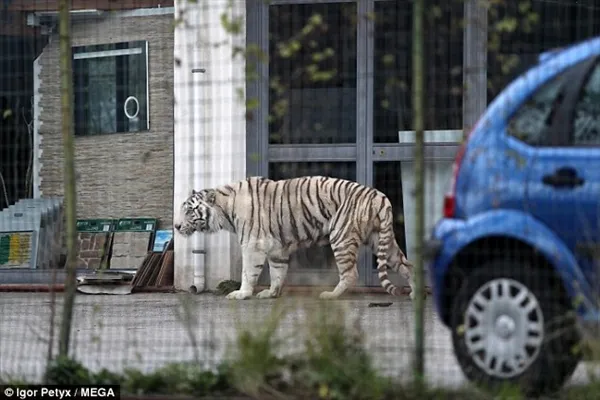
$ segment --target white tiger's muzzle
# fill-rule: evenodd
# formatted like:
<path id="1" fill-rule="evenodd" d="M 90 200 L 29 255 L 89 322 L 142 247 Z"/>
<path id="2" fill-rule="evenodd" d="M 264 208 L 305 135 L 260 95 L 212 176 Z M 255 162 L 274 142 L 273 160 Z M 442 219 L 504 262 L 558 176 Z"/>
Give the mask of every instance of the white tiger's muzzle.
<path id="1" fill-rule="evenodd" d="M 197 225 L 197 221 L 194 221 L 189 218 L 191 216 L 184 212 L 182 212 L 174 222 L 173 226 L 175 231 L 179 233 L 180 235 L 185 236 L 191 236 L 195 231 L 199 230 Z"/>
<path id="2" fill-rule="evenodd" d="M 193 234 L 196 230 L 193 225 L 192 225 L 185 223 L 174 223 L 174 227 L 175 231 L 184 236 L 189 236 Z"/>
<path id="3" fill-rule="evenodd" d="M 175 230 L 180 234 L 184 236 L 191 236 L 194 232 L 209 233 L 214 232 L 207 220 L 201 219 L 196 219 L 192 221 L 186 218 L 181 222 L 177 222 L 173 225 Z"/>

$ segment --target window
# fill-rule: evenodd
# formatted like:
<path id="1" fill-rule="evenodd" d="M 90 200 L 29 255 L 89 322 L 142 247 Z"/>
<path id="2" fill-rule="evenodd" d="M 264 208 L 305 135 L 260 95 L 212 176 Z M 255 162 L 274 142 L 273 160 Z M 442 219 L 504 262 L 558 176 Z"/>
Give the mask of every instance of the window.
<path id="1" fill-rule="evenodd" d="M 538 55 L 545 51 L 568 46 L 595 35 L 598 30 L 598 23 L 600 16 L 600 9 L 597 2 L 587 1 L 569 1 L 559 0 L 543 1 L 527 1 L 528 5 L 524 7 L 525 2 L 517 1 L 509 1 L 495 2 L 489 13 L 488 64 L 488 104 L 515 78 L 530 67 L 538 63 Z M 500 29 L 496 28 L 505 21 L 520 21 L 511 29 Z"/>
<path id="2" fill-rule="evenodd" d="M 532 146 L 542 146 L 549 143 L 548 138 L 546 134 L 551 118 L 556 107 L 556 102 L 561 100 L 559 95 L 566 73 L 563 72 L 545 84 L 532 95 L 517 111 L 508 124 L 507 128 L 508 134 Z"/>
<path id="3" fill-rule="evenodd" d="M 596 66 L 591 74 L 589 79 L 583 88 L 578 101 L 574 109 L 573 136 L 572 140 L 574 145 L 600 145 L 600 66 Z"/>
<path id="4" fill-rule="evenodd" d="M 269 143 L 274 145 L 283 144 L 324 144 L 356 142 L 357 56 L 356 3 L 328 3 L 324 4 L 290 4 L 269 6 L 269 76 Z M 299 46 L 297 51 L 288 51 L 292 44 Z"/>
<path id="5" fill-rule="evenodd" d="M 147 67 L 148 45 L 146 41 L 129 42 L 75 47 L 73 51 L 75 129 L 75 135 L 93 135 L 100 134 L 144 131 L 149 129 L 148 110 L 148 86 Z"/>
<path id="6" fill-rule="evenodd" d="M 398 132 L 413 131 L 412 78 L 412 2 L 404 0 L 378 1 L 374 3 L 374 25 L 373 56 L 373 84 L 374 88 L 373 111 L 373 139 L 375 143 L 398 143 L 399 139 Z M 458 1 L 437 2 L 435 7 L 439 15 L 434 19 L 428 20 L 429 27 L 424 45 L 425 56 L 428 60 L 425 64 L 425 90 L 427 98 L 425 102 L 426 111 L 425 130 L 453 130 L 462 128 L 463 62 L 463 31 L 460 24 L 463 12 L 463 3 Z"/>

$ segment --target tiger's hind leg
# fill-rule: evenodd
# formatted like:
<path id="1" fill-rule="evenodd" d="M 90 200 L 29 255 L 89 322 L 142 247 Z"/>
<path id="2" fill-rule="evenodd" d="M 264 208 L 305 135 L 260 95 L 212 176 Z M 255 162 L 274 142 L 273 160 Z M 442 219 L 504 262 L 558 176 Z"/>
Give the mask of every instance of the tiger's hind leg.
<path id="1" fill-rule="evenodd" d="M 402 277 L 406 280 L 410 287 L 411 291 L 409 295 L 410 299 L 414 301 L 415 295 L 414 268 L 411 262 L 407 258 L 399 247 L 395 241 L 391 249 L 390 263 L 394 272 L 399 272 Z"/>
<path id="2" fill-rule="evenodd" d="M 289 257 L 282 257 L 282 258 L 271 256 L 268 258 L 270 277 L 270 288 L 262 291 L 257 294 L 256 297 L 262 299 L 280 297 L 287 274 L 289 262 Z"/>
<path id="3" fill-rule="evenodd" d="M 350 288 L 356 285 L 358 278 L 358 268 L 357 264 L 359 245 L 359 241 L 346 239 L 347 235 L 339 235 L 343 238 L 335 242 L 331 242 L 331 246 L 335 257 L 340 279 L 333 291 L 325 291 L 321 293 L 319 297 L 322 299 L 334 299 L 338 298 Z"/>

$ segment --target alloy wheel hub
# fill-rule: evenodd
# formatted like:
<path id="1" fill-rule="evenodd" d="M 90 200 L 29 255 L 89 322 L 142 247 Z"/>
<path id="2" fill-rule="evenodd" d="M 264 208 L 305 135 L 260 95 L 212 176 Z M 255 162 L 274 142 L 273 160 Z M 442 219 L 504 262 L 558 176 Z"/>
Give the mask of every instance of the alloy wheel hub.
<path id="1" fill-rule="evenodd" d="M 516 376 L 524 372 L 535 360 L 539 354 L 544 339 L 544 322 L 541 307 L 535 295 L 524 285 L 518 281 L 506 278 L 498 278 L 490 281 L 483 285 L 471 298 L 465 313 L 465 340 L 467 349 L 474 362 L 487 374 L 494 377 L 504 379 Z"/>
<path id="2" fill-rule="evenodd" d="M 508 339 L 514 334 L 516 327 L 515 321 L 510 316 L 506 315 L 502 315 L 497 318 L 495 326 L 496 333 L 503 339 Z"/>

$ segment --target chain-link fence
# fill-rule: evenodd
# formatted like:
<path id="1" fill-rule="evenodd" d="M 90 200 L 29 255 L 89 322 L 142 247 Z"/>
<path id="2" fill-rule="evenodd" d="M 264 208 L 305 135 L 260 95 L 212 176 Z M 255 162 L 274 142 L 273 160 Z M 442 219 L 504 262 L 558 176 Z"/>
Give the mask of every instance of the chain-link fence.
<path id="1" fill-rule="evenodd" d="M 596 285 L 597 211 L 598 110 L 600 42 L 591 40 L 563 53 L 555 51 L 600 35 L 600 3 L 595 1 L 529 0 L 454 0 L 446 1 L 372 0 L 134 0 L 118 2 L 106 0 L 8 0 L 0 12 L 0 383 L 120 383 L 127 394 L 244 394 L 260 398 L 401 398 L 412 395 L 415 368 L 423 361 L 425 384 L 447 390 L 440 398 L 477 383 L 498 389 L 507 383 L 506 397 L 565 388 L 568 397 L 583 384 L 590 399 L 596 386 L 595 342 L 579 340 L 597 318 Z M 388 278 L 403 292 L 399 298 L 385 293 L 375 253 L 365 247 L 357 256 L 357 282 L 339 300 L 318 300 L 319 294 L 338 286 L 340 254 L 329 245 L 304 247 L 291 254 L 280 299 L 227 300 L 260 272 L 253 295 L 270 288 L 288 257 L 274 252 L 260 270 L 246 253 L 251 246 L 273 249 L 287 235 L 308 243 L 299 232 L 320 231 L 314 235 L 331 240 L 333 222 L 315 225 L 339 199 L 339 219 L 361 216 L 356 227 L 378 229 L 390 222 L 398 247 L 417 268 L 424 263 L 427 298 L 421 311 L 409 297 L 410 283 L 392 270 Z M 344 207 L 353 195 L 336 184 L 328 195 L 320 184 L 299 183 L 291 197 L 267 186 L 237 185 L 249 175 L 275 180 L 317 175 L 346 179 L 380 190 L 394 210 L 388 222 L 366 211 L 376 203 L 374 199 Z M 218 225 L 235 232 L 197 233 L 188 237 L 172 229 L 194 219 L 197 229 L 218 208 Z M 187 211 L 181 207 L 192 191 L 209 188 L 231 200 L 205 211 L 207 197 L 194 197 Z M 76 203 L 69 199 L 69 145 L 72 139 Z M 77 290 L 70 323 L 64 323 L 74 285 L 67 272 L 75 270 Z M 61 23 L 60 4 L 68 6 L 69 30 Z M 416 139 L 423 127 L 422 165 Z M 245 231 L 257 235 L 239 245 Z M 421 24 L 415 9 L 425 6 Z"/>

